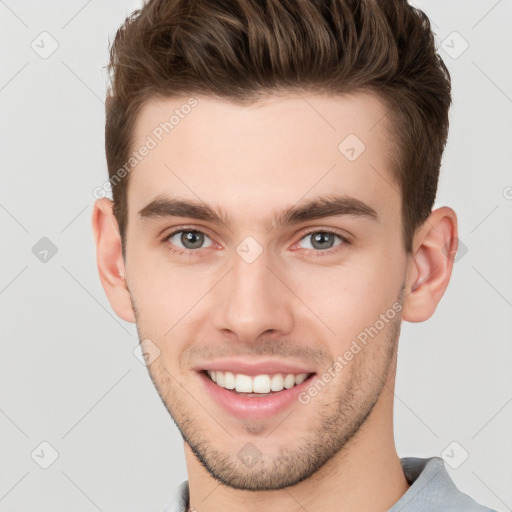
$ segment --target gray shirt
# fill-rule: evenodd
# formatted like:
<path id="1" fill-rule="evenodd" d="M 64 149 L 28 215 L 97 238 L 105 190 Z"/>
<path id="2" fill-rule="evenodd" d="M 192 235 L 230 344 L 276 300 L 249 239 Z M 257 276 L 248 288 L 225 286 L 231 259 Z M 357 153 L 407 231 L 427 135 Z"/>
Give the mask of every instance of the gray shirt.
<path id="1" fill-rule="evenodd" d="M 466 494 L 458 490 L 445 468 L 443 459 L 439 457 L 426 458 L 406 457 L 400 460 L 406 478 L 411 486 L 406 492 L 387 512 L 497 512 L 496 510 L 488 508 L 479 504 Z M 188 479 L 179 485 L 174 494 L 160 512 L 186 512 L 189 504 L 189 496 Z"/>

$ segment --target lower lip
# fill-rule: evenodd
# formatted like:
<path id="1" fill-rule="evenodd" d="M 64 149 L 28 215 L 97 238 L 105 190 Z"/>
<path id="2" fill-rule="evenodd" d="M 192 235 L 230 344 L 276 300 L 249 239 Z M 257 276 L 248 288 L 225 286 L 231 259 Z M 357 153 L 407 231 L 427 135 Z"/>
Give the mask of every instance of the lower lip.
<path id="1" fill-rule="evenodd" d="M 309 386 L 315 374 L 310 375 L 307 379 L 300 384 L 288 389 L 262 396 L 245 396 L 219 386 L 211 380 L 205 372 L 199 372 L 199 375 L 206 390 L 213 398 L 216 402 L 230 414 L 241 419 L 258 420 L 263 420 L 269 418 L 286 409 L 293 403 L 298 400 L 298 395 Z"/>

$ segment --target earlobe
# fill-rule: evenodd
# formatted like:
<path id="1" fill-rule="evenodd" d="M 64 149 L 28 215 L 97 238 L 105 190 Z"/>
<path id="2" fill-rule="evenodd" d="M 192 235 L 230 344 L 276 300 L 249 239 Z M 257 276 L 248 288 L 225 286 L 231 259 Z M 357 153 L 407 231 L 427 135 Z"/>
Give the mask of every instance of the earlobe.
<path id="1" fill-rule="evenodd" d="M 457 218 L 455 213 L 450 207 L 441 207 L 433 212 L 417 232 L 413 244 L 413 253 L 410 258 L 407 276 L 407 283 L 402 312 L 402 319 L 411 322 L 418 322 L 425 321 L 433 315 L 449 283 L 458 246 Z"/>
<path id="2" fill-rule="evenodd" d="M 129 322 L 135 322 L 134 314 L 126 281 L 126 273 L 122 253 L 122 246 L 117 221 L 112 210 L 113 202 L 105 197 L 96 201 L 93 207 L 92 220 L 92 226 L 96 249 L 96 257 L 100 280 L 110 303 L 113 309 L 119 317 Z"/>

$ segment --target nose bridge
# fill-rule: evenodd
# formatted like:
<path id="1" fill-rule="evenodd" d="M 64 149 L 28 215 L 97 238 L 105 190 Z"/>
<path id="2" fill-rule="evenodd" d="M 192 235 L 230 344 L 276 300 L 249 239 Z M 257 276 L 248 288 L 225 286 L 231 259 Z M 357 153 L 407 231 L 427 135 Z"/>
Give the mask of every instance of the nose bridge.
<path id="1" fill-rule="evenodd" d="M 255 256 L 253 247 L 243 252 L 248 247 L 241 244 L 233 256 L 232 263 L 232 270 L 228 275 L 223 286 L 223 296 L 222 305 L 218 310 L 216 316 L 216 327 L 220 329 L 227 329 L 237 334 L 239 338 L 248 341 L 256 339 L 259 335 L 268 330 L 284 333 L 291 331 L 293 324 L 293 318 L 289 294 L 285 292 L 284 287 L 268 267 L 271 263 L 269 256 L 264 250 Z"/>

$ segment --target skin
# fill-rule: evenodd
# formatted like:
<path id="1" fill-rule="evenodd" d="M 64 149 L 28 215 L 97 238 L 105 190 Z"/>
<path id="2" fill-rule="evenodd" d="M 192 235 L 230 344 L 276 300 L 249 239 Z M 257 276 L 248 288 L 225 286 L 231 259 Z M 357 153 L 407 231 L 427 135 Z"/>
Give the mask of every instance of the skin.
<path id="1" fill-rule="evenodd" d="M 432 316 L 448 285 L 457 248 L 457 216 L 450 207 L 437 208 L 415 234 L 412 254 L 407 255 L 401 241 L 399 187 L 392 179 L 386 109 L 377 97 L 366 92 L 336 97 L 307 93 L 270 96 L 248 107 L 198 95 L 198 104 L 129 175 L 126 258 L 123 262 L 118 227 L 109 198 L 96 201 L 92 219 L 100 278 L 113 309 L 124 320 L 136 323 L 140 339 L 150 339 L 161 353 L 148 367 L 157 391 L 183 436 L 192 507 L 199 511 L 319 511 L 332 510 L 385 511 L 408 490 L 393 438 L 393 404 L 398 340 L 402 320 L 421 323 Z M 252 360 L 274 357 L 310 366 L 320 375 L 348 350 L 354 338 L 398 302 L 402 308 L 308 404 L 297 403 L 268 420 L 241 420 L 231 416 L 204 394 L 194 366 L 232 354 Z M 331 216 L 266 230 L 266 223 L 281 209 L 333 193 L 346 194 L 364 201 L 378 211 L 378 222 L 365 217 Z M 233 222 L 232 229 L 189 217 L 143 218 L 137 213 L 160 194 L 203 202 L 226 213 Z M 134 147 L 139 147 L 155 127 L 188 98 L 149 100 L 136 122 Z M 162 237 L 183 226 L 206 234 L 203 248 L 185 248 L 179 235 L 163 241 Z M 337 148 L 349 133 L 356 134 L 367 149 L 352 163 Z M 235 250 L 247 236 L 252 236 L 263 248 L 260 257 L 248 264 Z M 311 232 L 337 231 L 350 241 L 349 245 L 334 237 L 331 251 L 313 244 Z M 262 454 L 257 463 L 248 467 L 236 454 L 249 442 Z M 184 250 L 185 254 L 170 253 L 169 246 Z"/>

